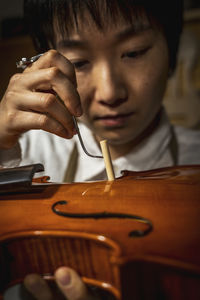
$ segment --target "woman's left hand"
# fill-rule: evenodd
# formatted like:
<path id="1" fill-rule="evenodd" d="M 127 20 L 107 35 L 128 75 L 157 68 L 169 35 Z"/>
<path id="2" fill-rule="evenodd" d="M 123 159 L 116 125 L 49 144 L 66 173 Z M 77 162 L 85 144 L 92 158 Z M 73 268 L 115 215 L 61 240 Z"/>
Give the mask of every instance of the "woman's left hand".
<path id="1" fill-rule="evenodd" d="M 55 274 L 55 280 L 58 287 L 64 296 L 64 299 L 71 300 L 100 300 L 100 298 L 91 294 L 93 293 L 89 290 L 80 277 L 73 269 L 66 267 L 61 267 L 56 270 Z M 35 299 L 40 300 L 57 300 L 58 298 L 53 295 L 51 290 L 48 285 L 46 281 L 36 274 L 31 274 L 26 276 L 24 280 L 24 284 L 27 290 L 33 295 Z"/>

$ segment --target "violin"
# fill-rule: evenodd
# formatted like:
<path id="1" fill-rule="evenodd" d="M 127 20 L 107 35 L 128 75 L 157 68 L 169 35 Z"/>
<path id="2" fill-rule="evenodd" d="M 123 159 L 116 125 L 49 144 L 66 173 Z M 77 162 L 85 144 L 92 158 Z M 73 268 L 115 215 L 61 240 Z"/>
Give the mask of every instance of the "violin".
<path id="1" fill-rule="evenodd" d="M 0 292 L 2 296 L 6 288 L 22 281 L 28 273 L 38 273 L 48 280 L 52 279 L 54 271 L 59 267 L 65 265 L 75 269 L 82 277 L 85 283 L 108 290 L 117 299 L 129 300 L 152 299 L 200 299 L 200 166 L 189 166 L 171 167 L 141 172 L 132 172 L 124 171 L 122 176 L 113 181 L 105 181 L 65 184 L 50 183 L 46 178 L 32 180 L 34 173 L 43 169 L 40 164 L 15 169 L 13 174 L 10 168 L 7 175 L 4 170 L 0 170 L 0 183 L 3 175 L 4 183 L 0 185 Z M 8 176 L 11 180 L 7 181 Z"/>

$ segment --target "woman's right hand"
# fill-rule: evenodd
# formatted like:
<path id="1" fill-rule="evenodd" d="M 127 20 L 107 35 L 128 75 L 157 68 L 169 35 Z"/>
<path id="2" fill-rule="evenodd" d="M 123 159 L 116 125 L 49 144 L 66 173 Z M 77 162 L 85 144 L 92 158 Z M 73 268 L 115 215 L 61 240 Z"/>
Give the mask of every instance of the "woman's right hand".
<path id="1" fill-rule="evenodd" d="M 25 132 L 32 129 L 41 129 L 57 135 L 61 137 L 70 139 L 76 133 L 73 122 L 72 115 L 79 117 L 82 113 L 80 98 L 77 89 L 76 78 L 74 68 L 70 61 L 55 50 L 50 50 L 44 54 L 35 62 L 27 67 L 23 73 L 15 74 L 11 79 L 2 101 L 0 103 L 0 148 L 7 149 L 15 145 L 20 135 Z"/>

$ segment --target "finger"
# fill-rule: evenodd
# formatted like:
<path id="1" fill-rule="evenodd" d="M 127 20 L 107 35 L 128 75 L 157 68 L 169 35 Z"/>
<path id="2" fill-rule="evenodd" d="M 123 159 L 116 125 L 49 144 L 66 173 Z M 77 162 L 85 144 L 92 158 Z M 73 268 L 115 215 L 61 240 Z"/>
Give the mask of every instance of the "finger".
<path id="1" fill-rule="evenodd" d="M 56 96 L 51 93 L 31 92 L 27 92 L 27 91 L 22 94 L 20 93 L 15 95 L 16 99 L 20 99 L 21 100 L 16 103 L 16 109 L 26 111 L 31 111 L 40 112 L 44 114 L 47 114 L 58 122 L 62 124 L 62 125 L 67 131 L 72 133 L 73 134 L 75 133 L 75 129 L 73 120 L 71 115 L 68 111 L 66 107 Z"/>
<path id="2" fill-rule="evenodd" d="M 72 115 L 79 116 L 82 114 L 82 110 L 80 102 L 80 98 L 78 93 L 73 84 L 67 78 L 57 67 L 52 67 L 48 69 L 43 69 L 32 72 L 30 77 L 30 73 L 17 74 L 12 78 L 11 85 L 13 86 L 13 90 L 17 90 L 16 89 L 15 85 L 20 93 L 22 89 L 24 90 L 28 89 L 32 91 L 39 90 L 53 90 L 62 100 L 69 111 Z M 18 81 L 17 83 L 16 85 L 16 81 Z"/>
<path id="3" fill-rule="evenodd" d="M 53 89 L 63 102 L 72 115 L 74 115 L 78 117 L 82 115 L 82 111 L 80 99 L 79 95 L 73 84 L 59 71 L 56 67 L 51 67 L 53 68 L 49 69 L 50 74 L 49 74 L 51 85 L 51 89 Z"/>
<path id="4" fill-rule="evenodd" d="M 69 268 L 65 267 L 60 267 L 55 273 L 55 278 L 58 286 L 62 292 L 68 300 L 93 300 L 97 299 L 92 296 L 86 286 L 81 279 L 77 273 L 73 270 Z"/>
<path id="5" fill-rule="evenodd" d="M 7 132 L 17 135 L 32 129 L 40 129 L 57 135 L 64 138 L 69 139 L 73 137 L 73 133 L 69 131 L 68 131 L 63 127 L 61 123 L 58 122 L 47 114 L 43 114 L 35 112 L 20 111 L 15 115 L 10 116 L 10 121 L 8 122 L 9 126 L 7 129 Z"/>
<path id="6" fill-rule="evenodd" d="M 46 281 L 42 279 L 39 275 L 35 274 L 29 274 L 31 275 L 27 275 L 24 280 L 24 285 L 29 292 L 38 300 L 53 300 L 53 298 L 50 290 Z"/>
<path id="7" fill-rule="evenodd" d="M 64 56 L 56 50 L 51 49 L 42 55 L 38 60 L 27 67 L 24 72 L 28 72 L 40 69 L 44 69 L 53 67 L 57 67 L 72 83 L 76 88 L 77 86 L 77 84 L 75 70 L 73 64 Z"/>

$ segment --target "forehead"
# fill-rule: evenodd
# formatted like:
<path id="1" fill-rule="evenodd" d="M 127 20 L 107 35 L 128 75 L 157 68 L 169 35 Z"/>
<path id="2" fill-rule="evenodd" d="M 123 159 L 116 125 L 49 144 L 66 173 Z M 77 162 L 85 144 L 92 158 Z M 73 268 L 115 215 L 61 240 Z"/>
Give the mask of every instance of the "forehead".
<path id="1" fill-rule="evenodd" d="M 107 15 L 106 17 L 103 13 L 100 21 L 95 20 L 88 11 L 85 10 L 81 15 L 76 15 L 76 18 L 67 21 L 62 23 L 62 26 L 59 22 L 59 18 L 54 20 L 54 33 L 56 44 L 57 44 L 64 39 L 70 39 L 72 36 L 74 40 L 75 39 L 81 36 L 88 36 L 95 37 L 95 34 L 105 36 L 106 34 L 111 35 L 115 35 L 120 37 L 120 33 L 124 33 L 122 35 L 123 38 L 125 35 L 136 34 L 145 31 L 150 28 L 152 28 L 153 23 L 152 23 L 144 12 L 139 15 L 133 15 L 131 19 L 127 19 L 121 14 L 118 15 L 116 20 L 116 16 Z"/>

